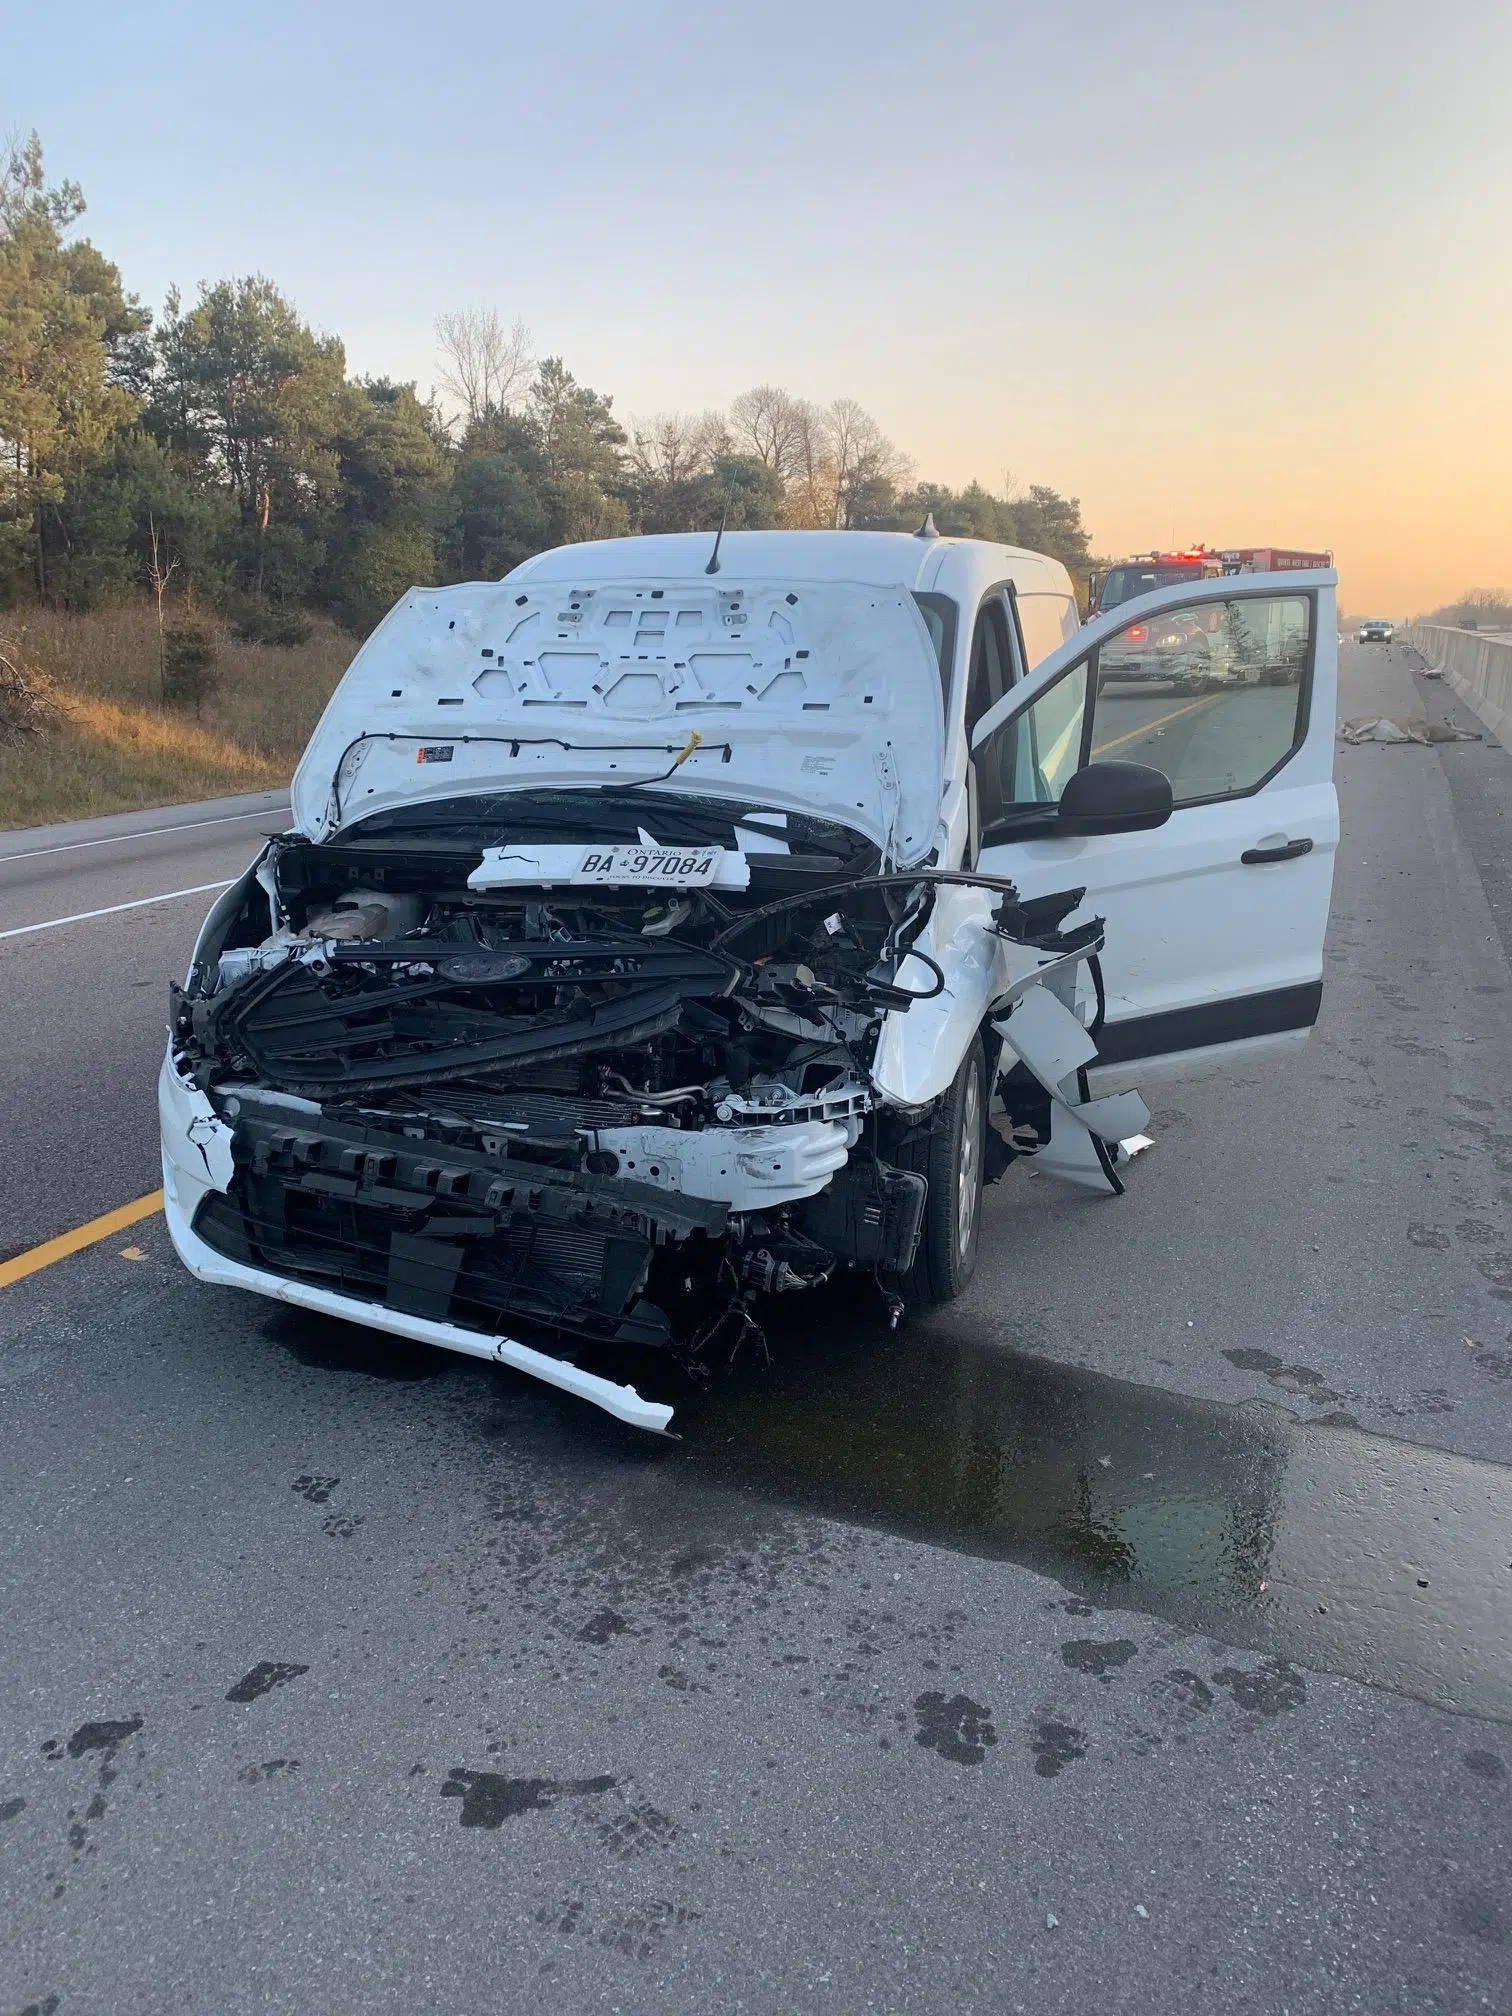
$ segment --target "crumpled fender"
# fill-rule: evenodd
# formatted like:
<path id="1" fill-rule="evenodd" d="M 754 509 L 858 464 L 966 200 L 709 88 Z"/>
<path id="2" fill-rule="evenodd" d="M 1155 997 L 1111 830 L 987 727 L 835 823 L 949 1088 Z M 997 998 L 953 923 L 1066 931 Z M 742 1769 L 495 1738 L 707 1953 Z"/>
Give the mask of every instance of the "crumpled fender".
<path id="1" fill-rule="evenodd" d="M 1132 1091 L 1093 1099 L 1083 1097 L 1085 1067 L 1097 1057 L 1095 1041 L 1066 1004 L 1042 985 L 1028 991 L 992 1025 L 1007 1047 L 1051 1096 L 1051 1135 L 1035 1156 L 1036 1165 L 1083 1187 L 1117 1193 L 1122 1190 L 1110 1152 L 1122 1139 L 1139 1134 L 1150 1121 L 1149 1111 L 1138 1094 Z"/>
<path id="2" fill-rule="evenodd" d="M 942 993 L 885 1014 L 871 1071 L 871 1084 L 879 1098 L 890 1105 L 924 1107 L 947 1092 L 971 1043 L 991 1007 L 1022 974 L 1033 972 L 1041 960 L 1033 950 L 1005 939 L 990 927 L 1001 891 L 943 884 L 937 891 L 931 916 L 917 943 L 941 968 L 945 983 Z M 899 986 L 924 992 L 933 981 L 931 969 L 910 955 L 903 961 L 896 980 Z"/>
<path id="3" fill-rule="evenodd" d="M 210 1191 L 226 1192 L 233 1174 L 232 1129 L 216 1114 L 207 1096 L 177 1071 L 171 1049 L 165 1056 L 159 1077 L 158 1088 L 165 1193 L 176 1201 L 186 1220 L 191 1222 L 202 1198 Z"/>

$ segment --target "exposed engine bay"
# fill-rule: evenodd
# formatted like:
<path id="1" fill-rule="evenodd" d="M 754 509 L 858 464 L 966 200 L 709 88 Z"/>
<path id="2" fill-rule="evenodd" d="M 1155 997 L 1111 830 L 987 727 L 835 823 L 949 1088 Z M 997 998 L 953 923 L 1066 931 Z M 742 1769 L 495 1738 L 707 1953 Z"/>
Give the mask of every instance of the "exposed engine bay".
<path id="1" fill-rule="evenodd" d="M 1011 1009 L 1040 978 L 1065 980 L 1100 945 L 1100 921 L 1064 930 L 1081 890 L 1023 905 L 1007 882 L 923 868 L 889 872 L 872 843 L 828 820 L 615 787 L 445 800 L 360 821 L 323 842 L 281 835 L 213 910 L 173 1012 L 169 1066 L 198 1117 L 185 1125 L 209 1176 L 192 1212 L 194 1237 L 228 1260 L 421 1318 L 491 1334 L 525 1321 L 567 1338 L 670 1349 L 686 1362 L 759 1336 L 761 1299 L 815 1287 L 846 1267 L 868 1274 L 894 1314 L 930 1293 L 917 1268 L 929 1189 L 929 1140 L 967 1044 L 985 1041 L 986 1086 L 997 1085 L 995 1128 L 983 1128 L 988 1180 L 1020 1153 L 1050 1144 L 1049 1085 L 1013 1054 Z M 1101 1136 L 1085 1131 L 1092 1162 L 1116 1183 Z"/>

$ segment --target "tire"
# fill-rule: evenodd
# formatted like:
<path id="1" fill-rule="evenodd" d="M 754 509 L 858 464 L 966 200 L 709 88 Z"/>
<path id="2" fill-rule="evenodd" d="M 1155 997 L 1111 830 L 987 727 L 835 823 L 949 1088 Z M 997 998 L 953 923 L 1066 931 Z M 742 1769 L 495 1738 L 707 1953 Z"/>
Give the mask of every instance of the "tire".
<path id="1" fill-rule="evenodd" d="M 980 1036 L 974 1038 L 950 1089 L 940 1104 L 930 1127 L 897 1153 L 898 1164 L 926 1175 L 928 1187 L 922 1230 L 913 1264 L 898 1282 L 905 1303 L 923 1308 L 948 1303 L 964 1291 L 976 1270 L 980 1246 L 988 1091 L 985 1052 Z"/>

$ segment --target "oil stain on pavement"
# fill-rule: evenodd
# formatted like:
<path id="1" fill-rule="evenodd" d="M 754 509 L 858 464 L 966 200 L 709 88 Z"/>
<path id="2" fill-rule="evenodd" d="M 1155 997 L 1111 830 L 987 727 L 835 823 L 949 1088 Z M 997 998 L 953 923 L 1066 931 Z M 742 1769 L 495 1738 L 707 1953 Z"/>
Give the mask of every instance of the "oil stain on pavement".
<path id="1" fill-rule="evenodd" d="M 465 1828 L 499 1829 L 506 1821 L 528 1812 L 550 1809 L 562 1797 L 594 1796 L 614 1789 L 619 1781 L 609 1774 L 574 1780 L 507 1776 L 491 1772 L 457 1768 L 452 1769 L 440 1789 L 440 1797 L 460 1800 L 460 1825 Z"/>

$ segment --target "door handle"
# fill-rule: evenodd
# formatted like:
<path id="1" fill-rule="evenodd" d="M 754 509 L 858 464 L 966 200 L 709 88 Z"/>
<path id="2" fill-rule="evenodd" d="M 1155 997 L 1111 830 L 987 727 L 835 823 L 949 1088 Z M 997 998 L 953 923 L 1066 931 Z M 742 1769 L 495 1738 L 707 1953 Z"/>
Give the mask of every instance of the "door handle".
<path id="1" fill-rule="evenodd" d="M 1260 865 L 1298 858 L 1312 851 L 1314 843 L 1310 837 L 1304 837 L 1269 846 L 1249 848 L 1240 856 L 1242 865 Z"/>

